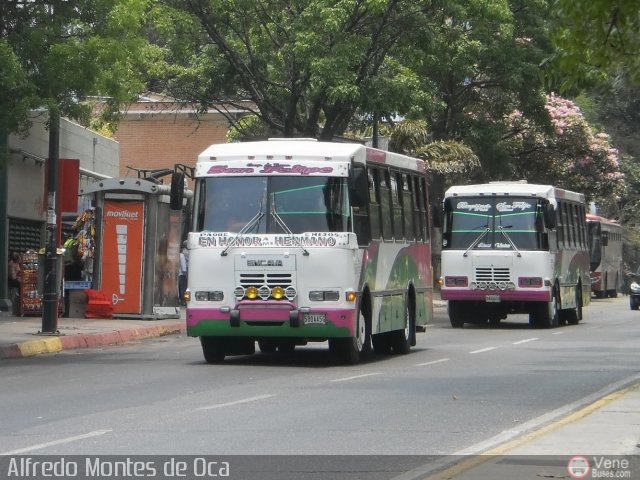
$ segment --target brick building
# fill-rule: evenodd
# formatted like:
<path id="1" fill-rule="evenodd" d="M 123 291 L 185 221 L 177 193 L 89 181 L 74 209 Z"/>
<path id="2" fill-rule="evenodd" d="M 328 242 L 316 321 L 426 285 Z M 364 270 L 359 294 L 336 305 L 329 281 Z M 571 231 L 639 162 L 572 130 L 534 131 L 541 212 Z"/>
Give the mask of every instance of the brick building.
<path id="1" fill-rule="evenodd" d="M 146 94 L 140 96 L 139 101 L 130 105 L 124 115 L 114 136 L 120 146 L 120 177 L 138 176 L 137 172 L 129 167 L 143 170 L 172 169 L 176 163 L 194 167 L 198 154 L 214 143 L 225 143 L 229 125 L 224 115 L 212 110 L 204 114 L 198 114 L 194 108 L 176 102 L 172 99 L 158 94 Z M 229 110 L 229 113 L 241 115 L 243 110 Z M 170 181 L 165 178 L 164 183 Z"/>

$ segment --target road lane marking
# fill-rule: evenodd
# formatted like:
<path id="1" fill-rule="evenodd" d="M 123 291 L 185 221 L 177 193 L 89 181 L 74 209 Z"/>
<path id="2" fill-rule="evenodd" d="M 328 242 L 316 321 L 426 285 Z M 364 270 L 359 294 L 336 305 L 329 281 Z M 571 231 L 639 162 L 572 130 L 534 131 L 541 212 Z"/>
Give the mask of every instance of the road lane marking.
<path id="1" fill-rule="evenodd" d="M 443 358 L 441 359 L 423 363 L 415 364 L 415 366 L 425 366 L 432 365 L 449 361 L 451 359 L 447 358 Z"/>
<path id="2" fill-rule="evenodd" d="M 14 450 L 5 452 L 0 452 L 0 456 L 5 456 L 18 455 L 29 452 L 46 448 L 52 446 L 63 444 L 94 437 L 103 435 L 112 431 L 110 428 L 106 430 L 98 430 L 75 436 L 60 439 Z"/>
<path id="3" fill-rule="evenodd" d="M 468 353 L 470 354 L 474 354 L 487 352 L 495 349 L 499 347 L 488 347 L 483 349 L 475 350 Z"/>
<path id="4" fill-rule="evenodd" d="M 531 337 L 533 338 L 530 338 L 514 342 L 513 341 L 513 345 L 517 345 L 526 343 L 538 340 L 540 339 L 536 337 Z"/>
<path id="5" fill-rule="evenodd" d="M 263 399 L 270 398 L 275 396 L 275 394 L 265 394 L 260 396 L 250 397 L 230 402 L 216 404 L 200 407 L 195 410 L 199 411 L 208 410 L 238 405 L 258 401 Z"/>
<path id="6" fill-rule="evenodd" d="M 557 332 L 552 332 L 552 335 L 560 335 L 564 333 L 565 332 L 559 331 Z"/>
<path id="7" fill-rule="evenodd" d="M 331 382 L 341 382 L 348 381 L 356 379 L 358 379 L 370 376 L 380 375 L 383 373 L 379 372 L 372 372 L 374 373 L 370 373 L 353 376 L 336 379 L 331 380 Z"/>

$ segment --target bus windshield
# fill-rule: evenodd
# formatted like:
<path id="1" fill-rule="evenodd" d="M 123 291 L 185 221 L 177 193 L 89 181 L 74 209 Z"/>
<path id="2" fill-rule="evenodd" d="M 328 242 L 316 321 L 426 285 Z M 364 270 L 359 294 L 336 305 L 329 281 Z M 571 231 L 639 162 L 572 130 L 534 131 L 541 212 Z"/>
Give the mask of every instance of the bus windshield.
<path id="1" fill-rule="evenodd" d="M 196 207 L 198 214 L 197 231 L 229 232 L 237 233 L 244 229 L 246 233 L 278 234 L 287 233 L 322 232 L 345 232 L 350 228 L 350 210 L 348 196 L 347 179 L 343 177 L 299 176 L 246 176 L 242 177 L 209 177 L 198 181 Z"/>
<path id="2" fill-rule="evenodd" d="M 542 210 L 540 202 L 536 199 L 524 197 L 473 197 L 455 198 L 447 198 L 445 205 L 446 218 L 443 233 L 443 249 L 454 249 L 499 250 L 538 250 L 545 249 L 546 244 L 542 216 Z"/>

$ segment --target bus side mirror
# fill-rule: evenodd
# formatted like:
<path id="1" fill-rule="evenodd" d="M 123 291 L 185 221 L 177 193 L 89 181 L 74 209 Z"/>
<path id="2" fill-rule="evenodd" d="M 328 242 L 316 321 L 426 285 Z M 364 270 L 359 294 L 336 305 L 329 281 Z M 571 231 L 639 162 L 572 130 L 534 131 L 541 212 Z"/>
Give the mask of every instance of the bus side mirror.
<path id="1" fill-rule="evenodd" d="M 355 167 L 352 172 L 352 187 L 350 191 L 352 207 L 356 207 L 361 210 L 366 210 L 366 204 L 368 196 L 368 179 L 366 171 L 363 167 Z"/>
<path id="2" fill-rule="evenodd" d="M 552 229 L 556 227 L 556 212 L 554 206 L 550 204 L 544 204 L 543 207 L 543 216 L 545 225 L 547 229 Z"/>
<path id="3" fill-rule="evenodd" d="M 608 233 L 610 232 L 604 231 L 606 232 L 602 232 L 602 234 L 601 245 L 604 247 L 608 245 Z"/>
<path id="4" fill-rule="evenodd" d="M 183 206 L 184 189 L 185 179 L 185 172 L 174 172 L 171 179 L 170 202 L 170 209 L 175 210 L 181 210 Z"/>

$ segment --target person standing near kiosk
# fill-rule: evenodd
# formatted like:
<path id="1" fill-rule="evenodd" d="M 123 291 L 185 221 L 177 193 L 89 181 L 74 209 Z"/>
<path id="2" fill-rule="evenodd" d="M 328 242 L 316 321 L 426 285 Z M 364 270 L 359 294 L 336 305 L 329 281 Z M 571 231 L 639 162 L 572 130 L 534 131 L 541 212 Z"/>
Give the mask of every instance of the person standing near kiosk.
<path id="1" fill-rule="evenodd" d="M 20 295 L 21 277 L 20 256 L 14 251 L 10 256 L 8 262 L 8 287 L 14 315 L 18 313 L 18 306 Z"/>

